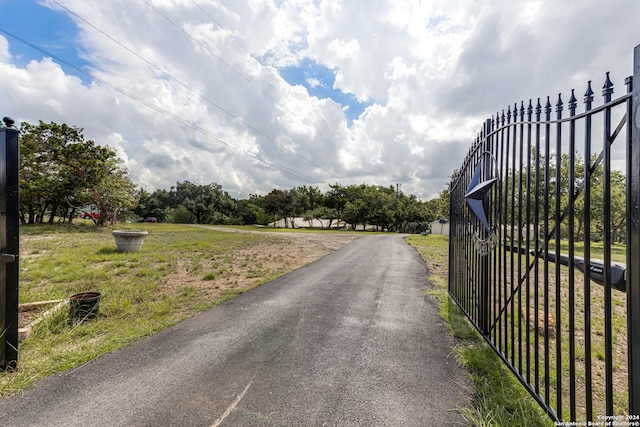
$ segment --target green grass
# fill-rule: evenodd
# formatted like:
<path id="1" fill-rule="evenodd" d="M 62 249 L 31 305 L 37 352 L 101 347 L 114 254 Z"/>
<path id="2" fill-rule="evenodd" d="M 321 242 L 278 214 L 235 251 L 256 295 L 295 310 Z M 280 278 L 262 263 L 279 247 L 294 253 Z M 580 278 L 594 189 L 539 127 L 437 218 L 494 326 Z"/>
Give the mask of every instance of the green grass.
<path id="1" fill-rule="evenodd" d="M 63 299 L 80 292 L 95 291 L 102 293 L 98 321 L 69 323 L 67 309 L 50 318 L 30 336 L 20 342 L 18 368 L 17 372 L 0 372 L 0 397 L 14 394 L 44 377 L 82 364 L 100 355 L 122 347 L 240 294 L 248 289 L 246 284 L 239 288 L 233 268 L 222 268 L 223 259 L 264 244 L 283 245 L 282 237 L 274 233 L 231 233 L 171 224 L 119 224 L 118 229 L 141 229 L 149 231 L 141 251 L 136 253 L 118 253 L 110 229 L 99 229 L 81 222 L 76 225 L 26 226 L 21 228 L 20 286 L 19 291 L 20 303 L 27 302 Z M 202 280 L 209 282 L 217 278 L 225 280 L 229 289 L 204 290 L 188 283 L 167 292 L 168 277 L 179 272 L 188 275 L 187 282 Z M 258 278 L 253 288 L 288 271 L 267 272 L 265 278 Z M 207 266 L 215 259 L 213 270 Z"/>
<path id="2" fill-rule="evenodd" d="M 439 301 L 440 312 L 456 341 L 455 350 L 461 364 L 467 368 L 475 389 L 471 407 L 460 407 L 463 416 L 475 426 L 554 426 L 552 422 L 495 353 L 484 341 L 480 335 L 468 321 L 464 314 L 448 295 L 447 288 L 448 266 L 448 240 L 447 236 L 431 235 L 429 236 L 410 236 L 407 241 L 422 254 L 429 270 L 429 278 L 436 288 L 428 292 Z"/>
<path id="3" fill-rule="evenodd" d="M 622 244 L 613 244 L 611 247 L 611 256 L 613 261 L 625 263 L 626 261 L 626 246 Z M 604 242 L 590 242 L 591 259 L 598 259 L 602 260 L 604 257 Z M 584 252 L 584 242 L 580 241 L 574 243 L 575 256 L 582 257 Z M 563 254 L 568 255 L 569 241 L 563 238 L 560 243 L 560 253 Z M 555 239 L 551 239 L 549 242 L 550 251 L 555 251 Z"/>
<path id="4" fill-rule="evenodd" d="M 48 319 L 33 335 L 20 343 L 19 369 L 12 373 L 0 373 L 0 396 L 14 394 L 44 377 L 82 364 L 102 354 L 120 348 L 242 293 L 242 289 L 223 289 L 210 299 L 196 286 L 184 285 L 173 294 L 161 292 L 161 284 L 181 266 L 200 280 L 210 281 L 222 278 L 232 287 L 234 279 L 233 269 L 223 267 L 233 251 L 267 242 L 280 243 L 278 233 L 226 233 L 200 228 L 169 224 L 129 224 L 117 228 L 145 229 L 150 233 L 139 253 L 121 254 L 116 251 L 110 229 L 100 229 L 81 223 L 77 225 L 33 226 L 21 227 L 20 300 L 26 302 L 68 298 L 72 294 L 85 291 L 97 291 L 102 293 L 99 321 L 70 323 L 64 310 Z M 440 301 L 441 313 L 457 341 L 456 350 L 462 364 L 467 367 L 477 389 L 473 408 L 464 409 L 463 413 L 469 421 L 480 426 L 553 425 L 468 322 L 465 316 L 447 295 L 448 240 L 441 236 L 412 236 L 407 240 L 422 253 L 430 271 L 430 278 L 436 288 L 430 293 Z M 258 264 L 252 266 L 251 275 L 265 275 L 258 283 L 264 283 L 287 271 L 263 271 Z M 264 260 L 283 258 L 280 253 L 264 254 Z M 241 229 L 267 231 L 260 227 L 233 227 Z M 268 231 L 294 231 L 288 228 Z M 331 233 L 326 230 L 314 230 L 318 233 Z"/>
<path id="5" fill-rule="evenodd" d="M 505 276 L 495 278 L 493 298 L 494 307 L 503 304 L 500 289 L 510 288 L 512 282 L 518 285 L 517 278 L 522 273 L 519 291 L 515 293 L 511 304 L 504 305 L 505 311 L 500 321 L 503 340 L 495 342 L 502 352 L 510 357 L 514 366 L 524 375 L 531 374 L 529 381 L 535 383 L 534 375 L 539 375 L 538 390 L 563 419 L 586 420 L 588 401 L 590 401 L 593 416 L 606 413 L 606 391 L 605 312 L 605 288 L 595 282 L 590 283 L 590 300 L 585 302 L 585 290 L 584 275 L 576 269 L 572 278 L 568 267 L 549 262 L 545 274 L 545 262 L 542 258 L 534 259 L 508 252 L 504 258 L 498 247 L 496 258 Z M 628 410 L 627 325 L 626 294 L 613 289 L 611 294 L 612 310 L 611 316 L 612 350 L 611 354 L 614 410 L 614 414 L 626 414 Z M 617 244 L 610 249 L 613 260 L 625 262 L 625 246 Z M 604 247 L 602 242 L 591 242 L 591 258 L 604 259 Z M 576 256 L 584 256 L 584 242 L 575 242 Z M 569 241 L 561 240 L 561 253 L 568 254 Z M 591 352 L 586 351 L 586 336 L 590 336 Z M 588 318 L 590 325 L 586 325 L 585 303 L 590 309 Z M 543 329 L 545 324 L 549 325 L 550 334 L 546 338 Z M 554 407 L 561 392 L 562 408 Z M 538 266 L 538 276 L 533 269 L 527 270 L 527 266 Z M 577 355 L 572 359 L 570 351 L 572 345 Z M 590 365 L 591 376 L 587 378 L 586 371 Z M 548 314 L 543 311 L 548 300 Z M 574 328 L 570 332 L 569 325 L 572 320 Z M 536 317 L 536 302 L 539 311 Z M 574 404 L 575 414 L 571 413 Z M 572 388 L 577 391 L 572 395 Z"/>

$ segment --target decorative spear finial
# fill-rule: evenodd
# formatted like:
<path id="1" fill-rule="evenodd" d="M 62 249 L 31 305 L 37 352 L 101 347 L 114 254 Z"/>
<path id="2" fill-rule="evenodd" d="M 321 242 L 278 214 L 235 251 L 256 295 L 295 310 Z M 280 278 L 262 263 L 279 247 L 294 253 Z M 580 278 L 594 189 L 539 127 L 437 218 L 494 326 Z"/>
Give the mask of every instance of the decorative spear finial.
<path id="1" fill-rule="evenodd" d="M 577 100 L 575 96 L 575 91 L 573 88 L 571 91 L 571 96 L 569 102 L 569 108 L 570 110 L 574 110 L 574 113 L 577 106 Z"/>
<path id="2" fill-rule="evenodd" d="M 584 96 L 584 101 L 586 105 L 587 103 L 587 107 L 589 110 L 592 100 L 593 102 L 594 96 L 593 98 L 594 93 L 591 86 L 591 80 L 588 81 L 588 86 Z"/>
<path id="3" fill-rule="evenodd" d="M 550 96 L 547 96 L 547 101 L 545 105 L 544 110 L 547 115 L 551 115 L 550 114 L 552 110 L 552 106 L 550 102 Z"/>
<path id="4" fill-rule="evenodd" d="M 559 93 L 558 98 L 556 105 L 556 110 L 559 114 L 560 113 L 563 111 L 563 105 L 564 105 L 561 97 L 561 93 Z"/>
<path id="5" fill-rule="evenodd" d="M 606 72 L 606 78 L 605 82 L 603 86 L 603 90 L 602 95 L 605 96 L 613 94 L 613 86 L 614 86 L 610 79 L 609 74 L 609 72 Z"/>

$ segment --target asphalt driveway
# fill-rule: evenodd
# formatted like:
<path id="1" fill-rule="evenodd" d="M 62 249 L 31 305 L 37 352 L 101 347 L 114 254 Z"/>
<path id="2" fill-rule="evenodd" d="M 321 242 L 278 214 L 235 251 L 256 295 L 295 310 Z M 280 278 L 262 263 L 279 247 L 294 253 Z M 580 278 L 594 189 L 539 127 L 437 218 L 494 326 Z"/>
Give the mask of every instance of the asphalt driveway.
<path id="1" fill-rule="evenodd" d="M 465 374 L 450 351 L 451 340 L 434 303 L 425 292 L 428 286 L 425 267 L 418 253 L 405 243 L 401 235 L 388 234 L 366 236 L 305 267 L 126 348 L 101 357 L 81 367 L 47 378 L 22 394 L 0 400 L 0 426 L 396 426 L 450 426 L 464 423 L 456 409 L 466 403 Z"/>

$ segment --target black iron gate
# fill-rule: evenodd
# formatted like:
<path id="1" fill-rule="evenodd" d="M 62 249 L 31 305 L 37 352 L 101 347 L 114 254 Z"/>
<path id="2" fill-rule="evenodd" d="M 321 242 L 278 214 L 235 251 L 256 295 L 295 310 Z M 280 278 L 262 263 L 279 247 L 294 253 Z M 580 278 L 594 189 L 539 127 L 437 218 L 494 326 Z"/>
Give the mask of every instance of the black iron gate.
<path id="1" fill-rule="evenodd" d="M 4 121 L 6 127 L 0 127 L 0 370 L 14 369 L 17 365 L 18 355 L 18 265 L 19 243 L 19 158 L 18 131 L 13 125 L 13 121 L 5 116 Z"/>
<path id="2" fill-rule="evenodd" d="M 561 96 L 515 104 L 485 122 L 451 186 L 451 215 L 449 271 L 449 293 L 524 386 L 555 421 L 640 423 L 640 406 L 640 83 L 640 57 L 640 45 L 634 50 L 634 76 L 626 78 L 626 93 L 613 100 L 614 87 L 607 73 L 602 90 L 602 103 L 597 102 L 589 81 L 580 109 L 573 89 L 566 105 Z"/>

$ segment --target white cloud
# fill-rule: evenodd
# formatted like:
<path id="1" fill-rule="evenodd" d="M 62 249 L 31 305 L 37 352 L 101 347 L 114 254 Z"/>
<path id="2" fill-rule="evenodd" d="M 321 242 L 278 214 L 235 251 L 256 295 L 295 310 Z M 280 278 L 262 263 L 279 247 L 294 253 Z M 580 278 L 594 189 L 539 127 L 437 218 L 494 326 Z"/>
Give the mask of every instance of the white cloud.
<path id="1" fill-rule="evenodd" d="M 9 44 L 6 38 L 0 36 L 0 61 L 4 62 L 9 61 L 10 57 L 11 57 L 9 51 Z"/>
<path id="2" fill-rule="evenodd" d="M 315 88 L 321 86 L 322 86 L 322 82 L 319 79 L 312 77 L 306 79 L 306 83 L 307 83 L 309 87 Z"/>
<path id="3" fill-rule="evenodd" d="M 0 81 L 0 104 L 3 113 L 19 120 L 64 122 L 84 128 L 86 137 L 115 148 L 131 171 L 135 181 L 148 189 L 167 188 L 184 179 L 202 183 L 218 182 L 235 197 L 301 185 L 321 185 L 335 182 L 392 185 L 401 182 L 403 191 L 427 199 L 443 190 L 453 169 L 458 167 L 484 119 L 519 100 L 563 92 L 567 97 L 572 86 L 581 95 L 590 79 L 598 89 L 606 71 L 612 72 L 617 94 L 623 93 L 622 79 L 631 73 L 632 47 L 640 42 L 640 30 L 635 21 L 640 12 L 640 2 L 612 0 L 605 6 L 595 0 L 558 3 L 550 0 L 504 1 L 435 0 L 428 2 L 395 0 L 343 1 L 315 0 L 149 1 L 153 8 L 143 2 L 66 0 L 61 3 L 85 20 L 69 15 L 77 24 L 76 47 L 91 74 L 109 83 L 110 87 L 82 75 L 82 80 L 47 57 L 26 62 L 10 55 L 17 41 L 0 37 Z M 335 71 L 334 88 L 372 103 L 348 128 L 344 107 L 332 100 L 312 98 L 302 86 L 292 87 L 279 76 L 276 68 L 299 63 L 304 57 Z M 307 82 L 311 88 L 323 83 L 312 77 Z M 64 14 L 54 2 L 48 5 Z"/>

